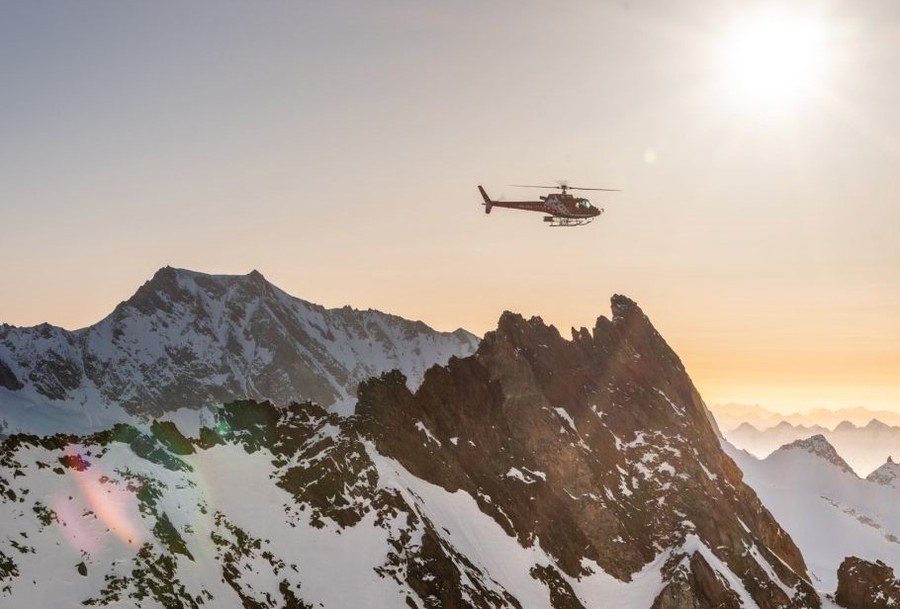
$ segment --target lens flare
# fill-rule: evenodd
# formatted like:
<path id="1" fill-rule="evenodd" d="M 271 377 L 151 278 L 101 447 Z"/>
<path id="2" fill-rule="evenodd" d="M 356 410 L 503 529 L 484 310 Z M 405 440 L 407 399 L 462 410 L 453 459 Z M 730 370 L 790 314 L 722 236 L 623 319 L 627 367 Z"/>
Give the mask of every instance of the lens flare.
<path id="1" fill-rule="evenodd" d="M 66 458 L 69 464 L 68 471 L 74 480 L 80 493 L 80 497 L 97 519 L 124 544 L 141 544 L 147 537 L 147 532 L 133 506 L 135 502 L 134 493 L 103 472 L 100 467 L 81 456 L 74 445 L 66 448 Z M 55 503 L 54 507 L 62 522 L 69 531 L 75 545 L 80 549 L 89 553 L 96 552 L 99 547 L 99 542 L 84 523 L 84 514 L 78 514 L 77 504 L 70 500 L 60 497 Z"/>

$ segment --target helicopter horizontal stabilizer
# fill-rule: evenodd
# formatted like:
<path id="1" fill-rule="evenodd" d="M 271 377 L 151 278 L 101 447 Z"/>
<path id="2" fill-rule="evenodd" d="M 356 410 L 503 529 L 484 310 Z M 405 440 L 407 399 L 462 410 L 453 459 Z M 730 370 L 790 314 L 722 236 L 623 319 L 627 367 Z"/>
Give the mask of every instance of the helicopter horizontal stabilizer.
<path id="1" fill-rule="evenodd" d="M 485 213 L 490 214 L 493 204 L 493 202 L 487 194 L 481 185 L 479 185 L 478 188 L 484 200 L 483 204 L 485 207 Z"/>

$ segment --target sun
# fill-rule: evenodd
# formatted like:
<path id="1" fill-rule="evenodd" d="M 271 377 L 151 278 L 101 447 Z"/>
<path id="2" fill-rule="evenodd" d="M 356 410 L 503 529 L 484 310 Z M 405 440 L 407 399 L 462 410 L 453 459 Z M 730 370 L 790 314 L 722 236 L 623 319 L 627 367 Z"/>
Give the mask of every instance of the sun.
<path id="1" fill-rule="evenodd" d="M 782 112 L 794 109 L 814 96 L 821 83 L 825 62 L 824 29 L 820 21 L 781 12 L 767 12 L 746 19 L 736 24 L 725 37 L 721 54 L 723 77 L 726 92 L 748 110 L 763 112 Z"/>

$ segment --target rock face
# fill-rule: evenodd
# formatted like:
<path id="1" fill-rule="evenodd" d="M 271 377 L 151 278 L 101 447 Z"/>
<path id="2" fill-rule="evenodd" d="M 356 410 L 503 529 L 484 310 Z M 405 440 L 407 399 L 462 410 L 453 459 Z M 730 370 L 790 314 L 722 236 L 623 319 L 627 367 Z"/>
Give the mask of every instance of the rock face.
<path id="1" fill-rule="evenodd" d="M 801 554 L 742 479 L 733 461 L 723 453 L 708 413 L 679 360 L 634 302 L 618 295 L 612 301 L 613 319 L 600 318 L 592 332 L 575 330 L 569 342 L 537 318 L 526 320 L 516 314 L 504 313 L 497 330 L 486 335 L 476 355 L 429 371 L 421 388 L 412 395 L 400 374 L 391 374 L 361 385 L 357 412 L 363 429 L 372 437 L 379 452 L 393 456 L 413 474 L 450 491 L 463 490 L 523 545 L 537 545 L 556 560 L 557 576 L 581 577 L 598 568 L 625 582 L 663 554 L 663 587 L 654 607 L 738 607 L 740 594 L 748 594 L 760 607 L 817 606 Z"/>
<path id="2" fill-rule="evenodd" d="M 880 561 L 873 563 L 854 557 L 847 557 L 840 566 L 838 573 L 838 586 L 835 599 L 839 605 L 848 609 L 887 609 L 900 606 L 900 581 L 895 579 L 893 569 Z"/>
<path id="3" fill-rule="evenodd" d="M 0 386 L 15 391 L 20 389 L 24 386 L 16 377 L 8 366 L 0 359 Z"/>
<path id="4" fill-rule="evenodd" d="M 359 381 L 395 368 L 402 370 L 413 387 L 432 364 L 445 363 L 451 355 L 468 356 L 477 346 L 478 338 L 462 330 L 451 333 L 436 332 L 424 324 L 370 310 L 328 309 L 287 295 L 255 271 L 245 276 L 209 275 L 165 267 L 99 324 L 72 332 L 45 324 L 31 328 L 0 327 L 0 385 L 35 402 L 50 402 L 78 406 L 120 405 L 130 412 L 156 415 L 182 407 L 198 407 L 243 398 L 268 399 L 283 403 L 306 398 L 326 406 L 353 400 Z"/>

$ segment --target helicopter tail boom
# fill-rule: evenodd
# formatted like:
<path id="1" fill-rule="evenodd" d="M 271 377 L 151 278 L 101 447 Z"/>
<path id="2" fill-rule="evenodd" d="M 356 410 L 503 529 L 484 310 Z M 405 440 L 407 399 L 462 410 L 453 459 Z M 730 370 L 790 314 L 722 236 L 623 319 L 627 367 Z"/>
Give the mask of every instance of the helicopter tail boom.
<path id="1" fill-rule="evenodd" d="M 486 215 L 490 213 L 493 205 L 493 202 L 487 194 L 481 185 L 479 185 L 478 188 L 484 200 L 485 211 Z"/>

